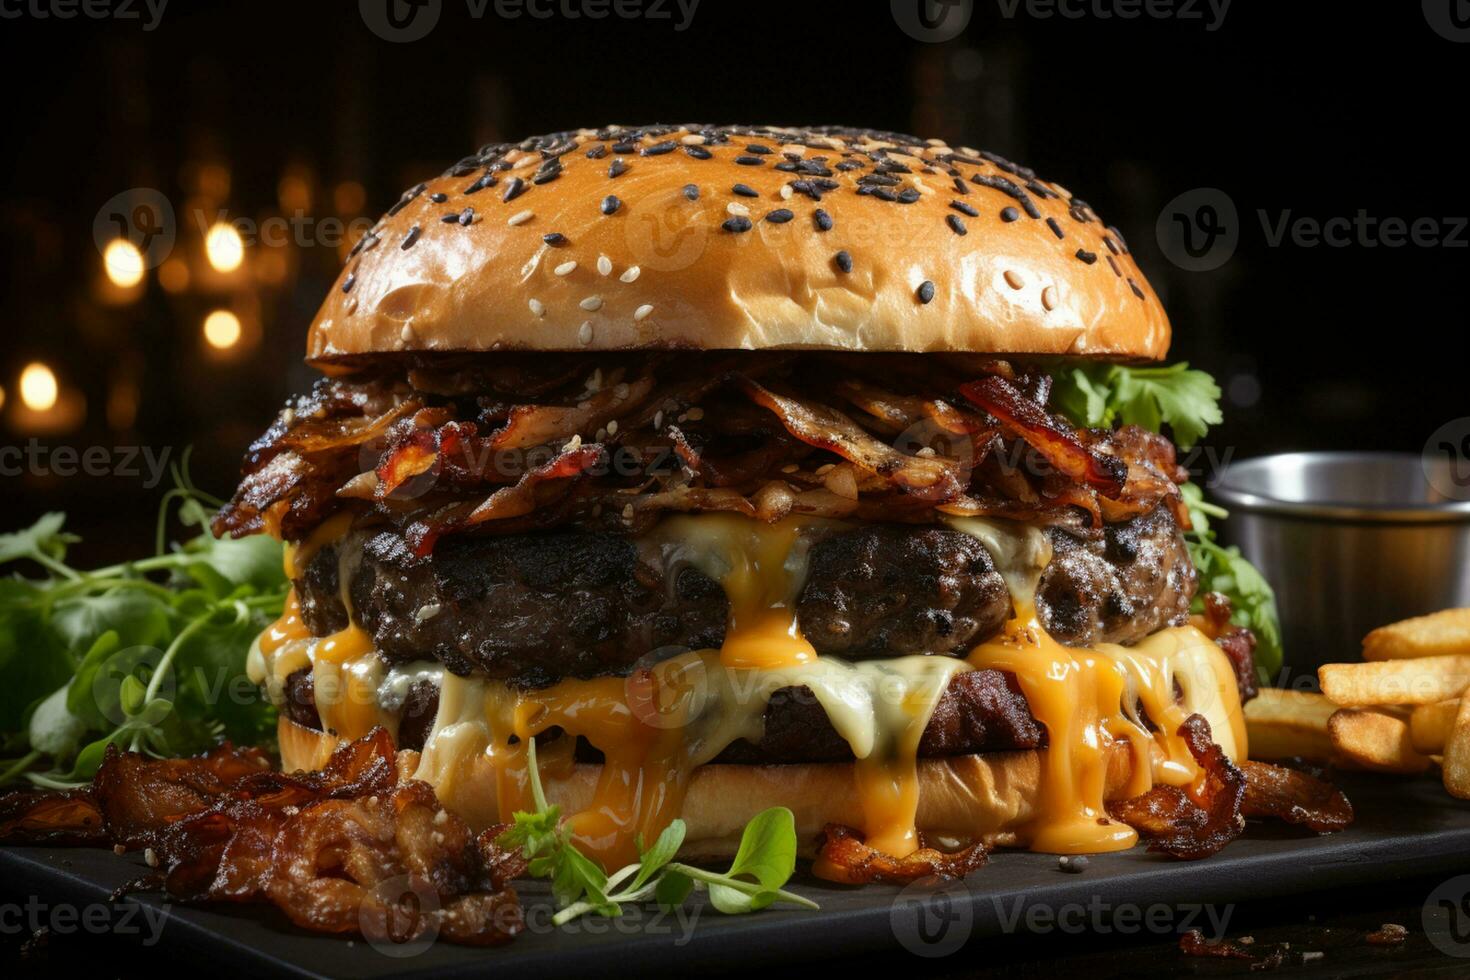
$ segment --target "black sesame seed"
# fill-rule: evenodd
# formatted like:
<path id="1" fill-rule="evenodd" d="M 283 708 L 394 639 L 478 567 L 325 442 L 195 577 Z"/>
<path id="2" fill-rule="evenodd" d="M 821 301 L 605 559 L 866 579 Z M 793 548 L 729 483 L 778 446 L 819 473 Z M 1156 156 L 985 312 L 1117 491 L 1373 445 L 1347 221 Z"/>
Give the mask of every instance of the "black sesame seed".
<path id="1" fill-rule="evenodd" d="M 350 292 L 355 284 L 355 273 L 349 273 L 345 278 L 341 287 L 341 290 L 344 294 Z"/>
<path id="2" fill-rule="evenodd" d="M 676 149 L 678 143 L 671 141 L 664 141 L 645 147 L 641 151 L 641 155 L 646 156 L 656 156 L 668 153 Z"/>
<path id="3" fill-rule="evenodd" d="M 636 151 L 638 148 L 636 144 L 628 141 L 620 141 L 612 145 L 611 151 L 616 154 L 630 154 Z"/>
<path id="4" fill-rule="evenodd" d="M 920 192 L 914 188 L 906 188 L 898 193 L 898 203 L 909 204 L 917 202 L 920 198 Z"/>
<path id="5" fill-rule="evenodd" d="M 1086 264 L 1094 264 L 1098 258 L 1097 253 L 1088 251 L 1080 248 L 1075 252 L 1075 257 Z"/>
<path id="6" fill-rule="evenodd" d="M 769 147 L 758 144 L 750 144 L 746 146 L 746 150 L 750 153 L 759 154 L 770 154 L 774 151 Z"/>
<path id="7" fill-rule="evenodd" d="M 441 216 L 441 222 L 446 223 L 457 223 L 460 218 L 460 212 L 450 212 Z"/>
<path id="8" fill-rule="evenodd" d="M 1013 222 L 1019 219 L 1020 215 L 1019 211 L 1014 207 L 1007 206 L 1000 212 L 1000 216 L 1003 221 L 1008 223 Z"/>
<path id="9" fill-rule="evenodd" d="M 1127 281 L 1133 293 L 1140 299 L 1144 299 L 1145 295 L 1137 283 L 1133 278 L 1129 277 Z"/>
<path id="10" fill-rule="evenodd" d="M 732 192 L 739 196 L 755 198 L 760 194 L 754 189 L 742 183 L 738 183 L 732 186 Z"/>
<path id="11" fill-rule="evenodd" d="M 743 154 L 735 157 L 734 162 L 739 165 L 750 166 L 760 166 L 764 165 L 764 161 L 762 157 L 757 155 L 747 155 Z"/>
<path id="12" fill-rule="evenodd" d="M 499 181 L 493 171 L 488 171 L 465 188 L 463 194 L 471 194 L 476 193 L 480 190 L 494 185 Z"/>
<path id="13" fill-rule="evenodd" d="M 630 167 L 621 159 L 615 158 L 609 166 L 607 173 L 609 178 L 616 178 L 627 171 Z"/>
<path id="14" fill-rule="evenodd" d="M 843 273 L 851 273 L 853 266 L 853 261 L 851 255 L 845 249 L 836 253 L 834 258 L 837 266 Z"/>
<path id="15" fill-rule="evenodd" d="M 601 200 L 601 213 L 605 215 L 612 215 L 618 210 L 622 203 L 619 198 L 613 195 L 608 195 Z"/>
<path id="16" fill-rule="evenodd" d="M 874 187 L 870 189 L 872 195 L 886 202 L 894 202 L 898 200 L 898 196 L 886 187 Z"/>
<path id="17" fill-rule="evenodd" d="M 969 217 L 979 217 L 979 211 L 972 206 L 965 202 L 957 200 L 950 201 L 949 207 Z"/>
<path id="18" fill-rule="evenodd" d="M 683 186 L 682 191 L 684 197 L 690 201 L 698 201 L 700 194 L 698 187 L 694 184 L 690 183 Z"/>
<path id="19" fill-rule="evenodd" d="M 552 232 L 542 236 L 543 242 L 549 246 L 558 248 L 566 246 L 570 242 L 564 234 L 557 232 Z"/>
<path id="20" fill-rule="evenodd" d="M 825 210 L 819 208 L 814 211 L 813 216 L 814 224 L 818 231 L 825 232 L 830 230 L 833 226 L 833 220 Z"/>
<path id="21" fill-rule="evenodd" d="M 712 158 L 712 153 L 703 147 L 698 145 L 686 145 L 684 148 L 685 153 L 692 158 L 702 160 L 706 160 Z"/>
<path id="22" fill-rule="evenodd" d="M 946 222 L 954 233 L 958 235 L 963 236 L 967 234 L 967 229 L 962 219 L 957 215 L 946 215 Z"/>
<path id="23" fill-rule="evenodd" d="M 795 173 L 801 170 L 795 162 L 788 161 L 784 161 L 774 165 L 774 169 L 779 171 Z"/>
<path id="24" fill-rule="evenodd" d="M 447 194 L 440 192 L 436 192 L 430 195 L 430 200 L 434 203 L 442 203 L 446 202 L 448 198 Z M 471 192 L 467 190 L 466 193 Z"/>
<path id="25" fill-rule="evenodd" d="M 536 185 L 542 185 L 555 180 L 561 175 L 562 171 L 560 165 L 554 168 L 541 170 L 534 174 L 531 182 Z"/>
<path id="26" fill-rule="evenodd" d="M 415 223 L 408 231 L 400 247 L 403 250 L 407 250 L 415 244 L 421 235 L 421 227 Z"/>
<path id="27" fill-rule="evenodd" d="M 770 211 L 765 217 L 766 221 L 777 224 L 783 224 L 790 221 L 794 217 L 794 213 L 788 209 L 783 208 Z"/>
<path id="28" fill-rule="evenodd" d="M 722 223 L 722 228 L 726 231 L 734 233 L 742 233 L 748 231 L 752 227 L 752 223 L 749 218 L 740 215 L 736 215 L 731 217 Z"/>
<path id="29" fill-rule="evenodd" d="M 1121 254 L 1121 251 L 1117 243 L 1109 236 L 1103 236 L 1103 242 L 1114 255 Z"/>
<path id="30" fill-rule="evenodd" d="M 501 197 L 503 202 L 510 202 L 524 191 L 526 185 L 522 178 L 518 177 L 513 177 L 507 183 Z"/>
<path id="31" fill-rule="evenodd" d="M 1054 217 L 1048 217 L 1045 222 L 1058 239 L 1065 239 L 1065 234 L 1061 226 Z"/>
<path id="32" fill-rule="evenodd" d="M 935 284 L 931 281 L 926 280 L 918 287 L 916 295 L 921 304 L 928 304 L 933 300 L 936 290 Z"/>
<path id="33" fill-rule="evenodd" d="M 600 143 L 593 146 L 586 151 L 586 157 L 590 159 L 599 159 L 605 156 L 608 152 L 605 144 Z"/>
<path id="34" fill-rule="evenodd" d="M 1121 278 L 1123 274 L 1118 264 L 1111 254 L 1105 257 L 1110 267 L 1115 274 L 1117 276 Z"/>
<path id="35" fill-rule="evenodd" d="M 956 175 L 953 179 L 953 185 L 956 192 L 963 195 L 967 195 L 970 193 L 968 188 L 962 178 Z"/>

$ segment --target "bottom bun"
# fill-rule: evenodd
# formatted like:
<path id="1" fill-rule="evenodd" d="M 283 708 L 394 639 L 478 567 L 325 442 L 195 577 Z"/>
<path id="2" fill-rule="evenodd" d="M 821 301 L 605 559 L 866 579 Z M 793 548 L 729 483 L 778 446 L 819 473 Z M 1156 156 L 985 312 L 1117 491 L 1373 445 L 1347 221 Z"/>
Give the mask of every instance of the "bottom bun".
<path id="1" fill-rule="evenodd" d="M 747 821 L 771 806 L 785 806 L 794 813 L 802 857 L 813 857 L 821 830 L 830 822 L 860 828 L 864 821 L 852 763 L 753 765 L 716 764 L 701 766 L 692 773 L 680 814 L 688 829 L 682 854 L 712 858 L 733 856 Z M 922 833 L 952 846 L 982 841 L 989 847 L 1017 846 L 1019 832 L 1035 817 L 1041 776 L 1041 755 L 1036 749 L 920 760 L 917 826 Z M 429 778 L 443 805 L 478 831 L 500 821 L 493 768 L 483 756 L 438 779 Z M 305 728 L 282 716 L 277 727 L 283 770 L 320 769 L 340 742 L 335 736 Z M 580 763 L 569 767 L 544 767 L 543 782 L 548 802 L 571 814 L 590 807 L 601 765 Z M 1114 743 L 1108 758 L 1106 799 L 1116 799 L 1126 788 L 1133 772 L 1134 756 L 1127 742 Z M 400 750 L 398 768 L 405 777 L 418 777 L 419 752 Z"/>

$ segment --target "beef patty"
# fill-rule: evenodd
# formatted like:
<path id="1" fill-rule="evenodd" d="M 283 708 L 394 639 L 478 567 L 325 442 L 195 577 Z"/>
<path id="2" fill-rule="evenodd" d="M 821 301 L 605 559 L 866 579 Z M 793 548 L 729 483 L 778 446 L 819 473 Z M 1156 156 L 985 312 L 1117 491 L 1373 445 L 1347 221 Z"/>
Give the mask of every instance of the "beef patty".
<path id="1" fill-rule="evenodd" d="M 546 686 L 566 677 L 624 675 L 649 654 L 721 646 L 729 604 L 721 585 L 688 565 L 669 572 L 641 558 L 634 542 L 619 535 L 581 531 L 445 539 L 427 560 L 412 555 L 396 531 L 353 535 L 340 546 L 349 560 L 340 563 L 336 547 L 321 549 L 296 584 L 306 624 L 319 636 L 343 629 L 348 621 L 339 575 L 344 573 L 357 620 L 372 636 L 381 655 L 393 662 L 435 658 L 456 674 L 480 673 L 527 688 Z M 1011 597 L 987 550 L 975 537 L 935 526 L 867 525 L 826 534 L 811 546 L 808 575 L 796 607 L 801 631 L 819 653 L 857 660 L 918 654 L 961 655 L 999 630 L 1011 613 Z M 1091 535 L 1051 528 L 1053 558 L 1040 579 L 1037 611 L 1051 634 L 1067 644 L 1130 643 L 1185 619 L 1195 586 L 1195 571 L 1171 513 L 1162 508 Z"/>
<path id="2" fill-rule="evenodd" d="M 1045 731 L 1032 716 L 1014 675 L 987 669 L 957 674 L 943 693 L 920 741 L 919 756 L 933 758 L 976 753 L 1039 748 L 1045 741 Z M 780 688 L 771 695 L 764 714 L 764 733 L 758 744 L 738 739 L 712 761 L 719 763 L 768 764 L 841 762 L 853 759 L 850 747 L 833 726 L 811 689 L 804 686 Z M 399 748 L 420 750 L 432 730 L 439 694 L 433 682 L 423 681 L 409 687 L 400 719 L 397 740 Z M 287 678 L 285 713 L 299 725 L 320 731 L 310 668 L 302 668 Z M 580 739 L 576 753 L 580 761 L 602 761 L 599 752 Z"/>

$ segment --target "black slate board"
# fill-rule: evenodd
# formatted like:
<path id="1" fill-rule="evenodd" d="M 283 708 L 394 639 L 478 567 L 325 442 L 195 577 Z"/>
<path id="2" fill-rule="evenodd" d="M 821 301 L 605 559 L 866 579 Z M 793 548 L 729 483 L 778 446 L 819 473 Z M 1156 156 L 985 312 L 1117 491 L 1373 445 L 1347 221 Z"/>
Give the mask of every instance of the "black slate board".
<path id="1" fill-rule="evenodd" d="M 550 929 L 546 890 L 535 882 L 521 889 L 533 929 L 505 948 L 475 949 L 435 943 L 411 955 L 389 956 L 364 941 L 308 934 L 296 929 L 272 908 L 261 906 L 170 907 L 156 947 L 231 973 L 348 977 L 415 976 L 468 977 L 515 969 L 518 976 L 596 975 L 637 969 L 639 973 L 731 969 L 907 948 L 918 955 L 938 955 L 981 937 L 1046 930 L 1064 943 L 1068 934 L 1084 930 L 1139 931 L 1156 915 L 1156 932 L 1199 926 L 1211 935 L 1211 916 L 1232 902 L 1441 872 L 1446 879 L 1470 869 L 1470 804 L 1451 799 L 1433 779 L 1400 780 L 1359 777 L 1341 781 L 1357 808 L 1356 825 L 1341 834 L 1319 837 L 1260 822 L 1220 854 L 1200 862 L 1177 862 L 1135 850 L 1091 857 L 1084 874 L 1063 873 L 1052 856 L 1004 852 L 964 882 L 935 886 L 844 888 L 799 875 L 792 887 L 822 904 L 821 912 L 770 910 L 752 916 L 729 917 L 701 908 L 679 920 L 648 911 L 615 921 L 589 917 L 561 930 Z M 0 848 L 0 873 L 7 893 L 35 896 L 49 907 L 103 905 L 109 892 L 141 871 L 139 857 L 85 849 Z M 137 898 L 155 911 L 163 905 L 158 895 Z M 130 921 L 149 935 L 141 915 Z"/>

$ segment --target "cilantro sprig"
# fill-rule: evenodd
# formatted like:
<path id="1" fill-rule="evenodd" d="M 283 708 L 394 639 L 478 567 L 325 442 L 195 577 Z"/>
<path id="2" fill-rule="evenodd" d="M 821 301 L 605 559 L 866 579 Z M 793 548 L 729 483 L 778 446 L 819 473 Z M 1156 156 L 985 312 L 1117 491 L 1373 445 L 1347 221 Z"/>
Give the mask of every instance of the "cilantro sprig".
<path id="1" fill-rule="evenodd" d="M 794 815 L 787 807 L 772 807 L 755 816 L 745 827 L 734 861 L 727 873 L 714 872 L 674 860 L 688 831 L 682 819 L 672 821 L 649 848 L 639 839 L 640 860 L 610 874 L 573 844 L 571 829 L 562 821 L 559 807 L 548 805 L 539 776 L 534 739 L 526 743 L 534 812 L 515 812 L 512 825 L 497 841 L 503 846 L 521 848 L 528 861 L 528 874 L 549 880 L 560 909 L 552 918 L 557 926 L 589 913 L 610 917 L 621 917 L 624 905 L 652 900 L 667 910 L 683 904 L 695 889 L 707 888 L 712 906 L 726 914 L 742 914 L 762 909 L 779 902 L 817 910 L 817 903 L 782 888 L 794 872 L 797 849 Z"/>
<path id="2" fill-rule="evenodd" d="M 47 514 L 29 528 L 0 536 L 0 566 L 31 562 L 47 573 L 41 579 L 14 574 L 0 583 L 0 785 L 24 778 L 38 785 L 60 788 L 84 783 L 95 773 L 109 744 L 166 757 L 200 752 L 225 737 L 252 746 L 272 742 L 275 712 L 243 675 L 246 656 L 254 637 L 282 612 L 287 589 L 280 544 L 263 535 L 237 541 L 214 538 L 207 527 L 212 510 L 220 504 L 191 485 L 185 464 L 174 471 L 176 487 L 166 495 L 160 514 L 155 554 L 138 560 L 87 571 L 67 563 L 67 551 L 79 538 L 66 532 L 64 514 Z M 167 538 L 171 518 L 195 533 L 184 544 L 169 548 Z"/>
<path id="3" fill-rule="evenodd" d="M 1208 373 L 1190 368 L 1186 362 L 1162 367 L 1135 367 L 1115 364 L 1070 362 L 1053 370 L 1052 404 L 1075 423 L 1087 427 L 1107 427 L 1127 423 L 1161 433 L 1167 424 L 1178 447 L 1189 450 L 1222 420 L 1219 386 Z M 1244 558 L 1238 548 L 1221 546 L 1210 522 L 1227 517 L 1225 510 L 1204 500 L 1202 489 L 1189 482 L 1180 487 L 1194 527 L 1184 537 L 1200 579 L 1193 611 L 1202 612 L 1204 594 L 1219 591 L 1231 600 L 1235 625 L 1249 627 L 1258 639 L 1255 654 L 1258 672 L 1267 677 L 1273 676 L 1282 662 L 1281 632 L 1274 593 L 1266 579 Z"/>
<path id="4" fill-rule="evenodd" d="M 1075 422 L 1086 427 L 1110 427 L 1116 423 L 1136 425 L 1160 433 L 1165 423 L 1171 428 L 1175 444 L 1186 450 L 1198 443 L 1212 426 L 1220 424 L 1223 418 L 1219 405 L 1221 390 L 1211 375 L 1182 363 L 1160 367 L 1134 367 L 1104 363 L 1072 364 L 1053 373 L 1052 403 Z"/>

